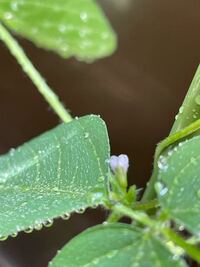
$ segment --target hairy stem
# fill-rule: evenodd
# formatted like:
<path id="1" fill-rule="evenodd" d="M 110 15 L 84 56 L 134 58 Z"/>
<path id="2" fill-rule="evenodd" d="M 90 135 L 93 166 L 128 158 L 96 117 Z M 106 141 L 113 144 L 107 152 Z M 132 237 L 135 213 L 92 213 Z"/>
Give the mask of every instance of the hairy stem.
<path id="1" fill-rule="evenodd" d="M 151 228 L 153 232 L 154 231 L 159 232 L 166 238 L 171 241 L 176 245 L 181 248 L 193 259 L 200 263 L 200 252 L 199 248 L 195 245 L 190 243 L 185 240 L 179 235 L 171 229 L 165 226 L 161 225 L 159 221 L 156 221 L 150 218 L 146 213 L 137 211 L 133 211 L 133 210 L 121 204 L 117 204 L 113 209 L 115 211 L 122 214 L 122 215 L 130 217 L 132 219 L 137 221 L 146 226 Z"/>
<path id="2" fill-rule="evenodd" d="M 154 186 L 157 179 L 158 169 L 157 164 L 159 157 L 164 150 L 171 145 L 184 138 L 194 133 L 200 129 L 200 119 L 198 119 L 187 127 L 182 130 L 171 135 L 158 144 L 158 146 L 157 146 L 154 158 L 154 169 L 147 188 L 144 194 L 142 199 L 143 201 L 147 201 L 152 199 L 155 198 L 156 194 Z"/>
<path id="3" fill-rule="evenodd" d="M 135 220 L 147 226 L 154 227 L 155 223 L 146 213 L 139 211 L 132 210 L 131 208 L 124 206 L 126 205 L 120 204 L 116 204 L 113 208 L 114 211 L 125 216 L 127 216 L 134 220 Z"/>
<path id="4" fill-rule="evenodd" d="M 143 196 L 142 200 L 147 201 L 155 198 L 156 194 L 154 186 L 157 179 L 158 171 L 157 165 L 157 161 L 160 155 L 168 146 L 189 135 L 195 132 L 199 133 L 200 123 L 199 118 L 200 120 L 200 65 L 199 65 L 191 84 L 187 94 L 184 100 L 182 105 L 179 110 L 179 114 L 178 114 L 171 130 L 170 135 L 157 146 L 154 158 L 154 165 L 153 172 L 147 187 Z"/>
<path id="5" fill-rule="evenodd" d="M 62 121 L 67 122 L 71 121 L 72 119 L 71 115 L 67 111 L 59 100 L 59 98 L 47 84 L 39 72 L 38 72 L 29 59 L 26 55 L 22 48 L 3 25 L 3 24 L 0 23 L 0 38 L 8 48 L 13 56 L 14 56 L 24 71 L 29 77 L 32 81 L 36 87 L 38 91 L 39 91 Z"/>
<path id="6" fill-rule="evenodd" d="M 162 230 L 162 233 L 171 241 L 175 244 L 182 248 L 191 258 L 195 260 L 199 263 L 200 263 L 200 252 L 199 248 L 195 245 L 191 244 L 186 241 L 179 235 L 171 229 L 167 228 L 166 228 Z"/>

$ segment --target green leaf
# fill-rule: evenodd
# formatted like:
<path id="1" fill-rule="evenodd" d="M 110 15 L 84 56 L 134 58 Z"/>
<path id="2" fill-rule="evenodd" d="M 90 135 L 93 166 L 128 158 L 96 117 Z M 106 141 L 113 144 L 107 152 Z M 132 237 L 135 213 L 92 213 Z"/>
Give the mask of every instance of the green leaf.
<path id="1" fill-rule="evenodd" d="M 57 255 L 49 265 L 49 267 L 123 267 L 145 267 L 149 266 L 170 267 L 181 267 L 186 266 L 182 260 L 175 258 L 167 248 L 162 244 L 160 240 L 154 237 L 152 233 L 143 231 L 126 224 L 115 223 L 117 224 L 100 225 L 87 230 L 76 237 L 69 242 Z"/>
<path id="2" fill-rule="evenodd" d="M 168 215 L 190 231 L 195 234 L 200 234 L 200 152 L 200 137 L 198 136 L 181 143 L 177 146 L 171 150 L 169 150 L 166 156 L 161 156 L 158 162 L 159 169 L 158 182 L 156 185 L 156 187 L 161 205 L 165 210 Z"/>
<path id="3" fill-rule="evenodd" d="M 85 60 L 92 60 L 110 55 L 114 50 L 116 46 L 116 38 L 108 22 L 104 16 L 102 11 L 98 5 L 92 0 L 21 0 L 0 0 L 0 19 L 11 29 L 32 41 L 39 46 L 51 50 L 55 51 L 65 58 L 72 56 L 76 56 L 78 59 Z"/>
<path id="4" fill-rule="evenodd" d="M 2 240 L 4 236 L 12 234 L 25 229 L 41 228 L 42 224 L 47 224 L 54 218 L 63 215 L 66 217 L 72 212 L 78 212 L 95 205 L 101 204 L 107 193 L 107 182 L 106 176 L 108 171 L 108 167 L 106 161 L 109 157 L 109 147 L 107 133 L 104 122 L 98 116 L 90 115 L 73 121 L 67 124 L 63 124 L 23 145 L 15 150 L 13 149 L 6 155 L 0 156 L 0 235 Z"/>
<path id="5" fill-rule="evenodd" d="M 200 65 L 199 65 L 188 91 L 186 95 L 182 105 L 179 110 L 179 113 L 176 115 L 174 124 L 171 130 L 170 134 L 176 133 L 177 132 L 183 129 L 198 119 L 200 119 Z M 199 130 L 198 133 L 199 135 Z"/>

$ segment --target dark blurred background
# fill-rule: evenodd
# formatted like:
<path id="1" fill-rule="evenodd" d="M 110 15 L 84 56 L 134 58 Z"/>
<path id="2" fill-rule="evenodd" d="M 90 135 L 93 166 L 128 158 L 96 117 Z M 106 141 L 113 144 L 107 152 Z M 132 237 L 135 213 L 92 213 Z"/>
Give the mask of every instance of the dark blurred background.
<path id="1" fill-rule="evenodd" d="M 75 117 L 91 113 L 100 114 L 107 124 L 111 142 L 112 154 L 127 153 L 131 162 L 129 175 L 131 183 L 136 183 L 139 187 L 143 187 L 151 172 L 152 166 L 152 158 L 156 143 L 165 137 L 168 133 L 200 60 L 200 0 L 181 0 L 171 1 L 149 0 L 99 0 L 118 35 L 118 49 L 115 54 L 110 57 L 91 64 L 86 64 L 73 59 L 64 60 L 55 54 L 37 48 L 28 41 L 18 39 L 36 66 L 54 89 Z M 41 133 L 54 127 L 59 123 L 57 116 L 53 113 L 2 43 L 0 43 L 0 118 L 1 127 L 0 136 L 0 152 L 4 153 Z M 102 210 L 97 211 L 89 210 L 83 215 L 73 215 L 70 221 L 56 220 L 53 227 L 29 234 L 20 233 L 17 238 L 10 238 L 4 242 L 0 243 L 0 267 L 46 267 L 48 262 L 56 252 L 60 248 L 71 238 L 87 227 L 103 221 L 106 217 L 106 213 Z"/>

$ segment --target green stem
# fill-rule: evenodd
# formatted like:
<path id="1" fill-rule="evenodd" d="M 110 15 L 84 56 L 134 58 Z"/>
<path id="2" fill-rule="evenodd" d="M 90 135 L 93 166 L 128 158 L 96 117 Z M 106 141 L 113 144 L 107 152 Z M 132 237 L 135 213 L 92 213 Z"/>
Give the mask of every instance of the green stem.
<path id="1" fill-rule="evenodd" d="M 134 211 L 130 208 L 127 207 L 122 204 L 116 204 L 113 208 L 113 210 L 119 214 L 130 217 L 130 218 L 139 222 L 143 224 L 144 225 L 152 227 L 156 226 L 154 220 L 150 219 L 150 218 L 146 213 L 139 211 Z"/>
<path id="2" fill-rule="evenodd" d="M 117 204 L 117 205 L 113 207 L 113 210 L 117 212 L 122 214 L 122 215 L 130 217 L 130 218 L 139 222 L 146 226 L 150 227 L 153 231 L 159 232 L 169 240 L 173 242 L 175 244 L 180 247 L 193 259 L 200 263 L 200 252 L 199 248 L 195 245 L 191 244 L 186 241 L 179 235 L 171 229 L 166 227 L 164 227 L 157 221 L 151 219 L 146 213 L 135 211 L 121 204 Z"/>
<path id="3" fill-rule="evenodd" d="M 179 110 L 179 114 L 176 117 L 176 119 L 170 133 L 170 136 L 168 137 L 159 144 L 158 145 L 155 154 L 154 161 L 154 165 L 153 172 L 147 187 L 143 196 L 142 200 L 146 201 L 155 198 L 156 194 L 155 190 L 154 185 L 157 179 L 158 174 L 157 161 L 161 153 L 170 145 L 176 142 L 180 139 L 185 137 L 197 131 L 200 127 L 200 122 L 196 119 L 200 118 L 200 64 L 191 83 L 191 84 L 187 94 L 182 105 Z"/>
<path id="4" fill-rule="evenodd" d="M 149 210 L 155 208 L 159 206 L 159 203 L 157 199 L 154 199 L 154 200 L 144 203 L 140 202 L 136 202 L 132 207 L 131 210 L 133 210 L 135 214 L 135 211 L 143 211 Z M 116 222 L 120 220 L 122 218 L 122 214 L 125 215 L 125 213 L 121 213 L 121 212 L 114 210 L 114 211 L 111 212 L 106 221 L 110 223 Z M 115 209 L 115 205 L 114 208 Z M 123 211 L 125 212 L 125 210 Z M 118 210 L 118 207 L 117 208 Z"/>
<path id="5" fill-rule="evenodd" d="M 66 122 L 70 122 L 72 119 L 71 115 L 67 111 L 59 100 L 58 97 L 46 83 L 45 81 L 40 74 L 35 68 L 23 50 L 18 43 L 7 30 L 0 22 L 0 38 L 5 44 L 7 46 L 11 53 L 17 60 L 26 74 L 27 74 L 34 84 L 39 92 L 40 92 L 52 108 L 55 111 L 62 121 Z"/>
<path id="6" fill-rule="evenodd" d="M 122 217 L 122 216 L 119 212 L 113 211 L 109 214 L 109 215 L 106 221 L 106 222 L 111 223 L 118 222 Z"/>
<path id="7" fill-rule="evenodd" d="M 181 139 L 186 137 L 190 135 L 200 129 L 200 118 L 182 130 L 171 135 L 158 144 L 157 148 L 156 149 L 154 160 L 154 168 L 153 173 L 150 179 L 150 181 L 146 190 L 144 194 L 142 199 L 143 201 L 147 201 L 152 199 L 155 198 L 156 194 L 154 186 L 157 179 L 158 169 L 157 163 L 160 155 L 166 148 L 175 143 Z"/>
<path id="8" fill-rule="evenodd" d="M 147 211 L 151 209 L 155 209 L 155 208 L 159 207 L 160 204 L 158 200 L 156 199 L 151 200 L 146 202 L 137 202 L 133 205 L 132 209 L 135 210 L 140 210 Z"/>
<path id="9" fill-rule="evenodd" d="M 164 228 L 162 231 L 162 232 L 169 240 L 173 241 L 173 243 L 177 245 L 183 249 L 191 258 L 195 260 L 199 263 L 200 263 L 200 249 L 195 245 L 189 243 L 182 238 L 182 237 L 172 230 L 168 228 Z"/>

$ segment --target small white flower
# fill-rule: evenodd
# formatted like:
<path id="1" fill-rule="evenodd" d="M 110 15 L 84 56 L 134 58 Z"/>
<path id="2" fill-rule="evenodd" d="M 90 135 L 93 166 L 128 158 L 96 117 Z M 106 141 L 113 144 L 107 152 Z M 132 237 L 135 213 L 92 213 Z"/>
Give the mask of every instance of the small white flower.
<path id="1" fill-rule="evenodd" d="M 109 161 L 109 163 L 111 170 L 115 173 L 117 169 L 121 169 L 125 172 L 123 173 L 127 173 L 129 165 L 129 159 L 127 155 L 123 154 L 122 154 L 118 156 L 112 155 Z"/>

